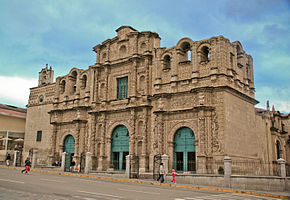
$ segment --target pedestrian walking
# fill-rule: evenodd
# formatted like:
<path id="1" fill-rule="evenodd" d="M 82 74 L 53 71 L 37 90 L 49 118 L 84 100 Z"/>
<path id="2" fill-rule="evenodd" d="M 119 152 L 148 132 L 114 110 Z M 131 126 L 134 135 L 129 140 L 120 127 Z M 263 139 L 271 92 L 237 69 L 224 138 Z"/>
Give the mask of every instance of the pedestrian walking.
<path id="1" fill-rule="evenodd" d="M 176 183 L 176 179 L 175 178 L 177 174 L 175 171 L 175 169 L 172 169 L 172 177 L 171 184 L 173 181 L 175 185 Z"/>
<path id="2" fill-rule="evenodd" d="M 9 153 L 8 153 L 6 157 L 6 165 L 9 166 L 10 165 L 10 161 L 11 157 Z"/>
<path id="3" fill-rule="evenodd" d="M 21 172 L 22 174 L 25 170 L 25 175 L 26 174 L 29 172 L 30 172 L 31 163 L 29 159 L 30 158 L 26 158 L 25 163 L 25 169 L 24 168 Z"/>
<path id="4" fill-rule="evenodd" d="M 163 164 L 162 162 L 160 165 L 159 171 L 160 177 L 159 181 L 161 182 L 159 183 L 163 183 L 164 181 L 164 177 L 166 174 Z"/>

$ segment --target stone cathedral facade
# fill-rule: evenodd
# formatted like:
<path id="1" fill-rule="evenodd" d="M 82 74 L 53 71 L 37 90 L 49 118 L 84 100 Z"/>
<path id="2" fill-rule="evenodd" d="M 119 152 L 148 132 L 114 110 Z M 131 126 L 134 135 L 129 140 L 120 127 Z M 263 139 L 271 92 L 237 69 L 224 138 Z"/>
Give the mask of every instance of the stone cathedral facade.
<path id="1" fill-rule="evenodd" d="M 246 160 L 266 162 L 272 162 L 282 157 L 290 163 L 289 115 L 268 108 L 264 110 L 255 108 L 256 104 L 253 71 L 253 58 L 245 52 L 240 42 L 232 42 L 222 36 L 212 37 L 198 42 L 188 38 L 183 38 L 177 42 L 176 46 L 170 48 L 160 47 L 160 38 L 157 33 L 148 31 L 140 32 L 129 26 L 122 26 L 116 30 L 117 36 L 93 47 L 96 57 L 96 63 L 85 69 L 72 68 L 68 74 L 53 80 L 53 70 L 47 66 L 39 74 L 39 85 L 31 89 L 27 110 L 24 150 L 24 156 L 37 149 L 37 165 L 50 165 L 61 157 L 62 152 L 66 152 L 80 164 L 83 153 L 90 152 L 92 156 L 92 170 L 105 171 L 112 164 L 116 170 L 125 170 L 125 156 L 130 155 L 138 156 L 139 172 L 153 172 L 155 155 L 168 155 L 168 169 L 174 168 L 181 172 L 208 173 L 208 163 L 229 156 L 234 160 Z"/>

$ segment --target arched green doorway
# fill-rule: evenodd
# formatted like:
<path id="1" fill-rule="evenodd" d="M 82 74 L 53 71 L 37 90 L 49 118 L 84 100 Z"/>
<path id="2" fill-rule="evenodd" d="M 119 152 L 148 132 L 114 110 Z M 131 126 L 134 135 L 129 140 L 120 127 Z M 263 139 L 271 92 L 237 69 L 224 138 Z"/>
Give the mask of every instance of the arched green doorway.
<path id="1" fill-rule="evenodd" d="M 196 155 L 195 140 L 195 136 L 193 132 L 190 128 L 184 127 L 178 130 L 175 134 L 174 139 L 174 165 L 173 165 L 176 170 L 180 172 L 184 172 L 188 171 L 194 173 L 196 172 Z"/>
<path id="2" fill-rule="evenodd" d="M 127 128 L 124 126 L 122 125 L 115 128 L 112 134 L 111 147 L 111 164 L 113 164 L 115 170 L 125 170 L 126 166 L 126 157 L 129 153 L 129 132 Z"/>
<path id="3" fill-rule="evenodd" d="M 69 154 L 66 157 L 65 165 L 66 171 L 67 169 L 69 170 L 73 155 L 74 155 L 74 149 L 75 141 L 72 135 L 68 135 L 68 137 L 67 135 L 64 141 L 63 152 L 65 152 Z"/>

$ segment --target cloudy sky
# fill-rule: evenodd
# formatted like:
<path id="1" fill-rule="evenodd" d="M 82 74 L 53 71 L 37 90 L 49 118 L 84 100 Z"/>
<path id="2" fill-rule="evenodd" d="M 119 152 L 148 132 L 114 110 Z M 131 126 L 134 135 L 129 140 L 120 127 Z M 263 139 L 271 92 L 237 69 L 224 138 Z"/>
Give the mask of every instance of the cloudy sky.
<path id="1" fill-rule="evenodd" d="M 47 63 L 52 66 L 55 72 L 55 77 L 67 74 L 71 68 L 75 67 L 85 69 L 95 63 L 95 54 L 92 50 L 93 46 L 105 40 L 116 36 L 115 30 L 122 25 L 129 25 L 140 31 L 150 30 L 158 33 L 161 38 L 161 46 L 172 47 L 183 37 L 189 37 L 193 40 L 200 40 L 221 35 L 233 41 L 239 40 L 248 54 L 252 55 L 254 62 L 254 73 L 256 93 L 256 98 L 260 103 L 256 106 L 265 108 L 266 101 L 269 100 L 271 107 L 274 103 L 276 110 L 283 112 L 290 112 L 290 2 L 286 0 L 192 0 L 148 0 L 144 1 L 128 0 L 52 0 L 48 1 L 40 0 L 0 0 L 0 103 L 23 107 L 27 104 L 29 93 L 29 88 L 37 86 L 38 73 Z"/>

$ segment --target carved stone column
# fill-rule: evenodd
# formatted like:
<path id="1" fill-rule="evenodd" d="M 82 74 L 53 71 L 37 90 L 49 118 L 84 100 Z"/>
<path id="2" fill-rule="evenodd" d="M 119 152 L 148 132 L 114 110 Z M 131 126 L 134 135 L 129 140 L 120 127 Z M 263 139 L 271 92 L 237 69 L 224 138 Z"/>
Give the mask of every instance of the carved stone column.
<path id="1" fill-rule="evenodd" d="M 199 155 L 201 156 L 205 156 L 205 144 L 206 140 L 205 125 L 205 119 L 204 112 L 202 109 L 200 112 L 199 110 L 198 117 L 198 125 L 199 141 Z"/>
<path id="2" fill-rule="evenodd" d="M 143 136 L 142 145 L 141 155 L 139 161 L 140 159 L 139 167 L 139 171 L 140 173 L 144 173 L 146 170 L 145 166 L 146 164 L 146 142 L 147 144 L 146 140 L 146 136 Z"/>
<path id="3" fill-rule="evenodd" d="M 158 147 L 158 151 L 161 155 L 162 154 L 165 152 L 164 135 L 164 127 L 163 116 L 163 112 L 159 112 L 157 116 L 157 131 Z"/>
<path id="4" fill-rule="evenodd" d="M 130 127 L 132 131 L 132 132 L 129 133 L 129 154 L 134 155 L 136 154 L 137 150 L 136 148 L 135 150 L 135 146 L 136 132 L 136 114 L 134 109 L 132 109 L 131 112 L 131 116 L 129 121 Z"/>
<path id="5" fill-rule="evenodd" d="M 90 128 L 90 138 L 89 151 L 92 152 L 93 156 L 95 155 L 95 149 L 96 143 L 95 145 L 96 135 L 96 118 L 94 114 L 91 114 L 90 117 L 89 130 Z"/>
<path id="6" fill-rule="evenodd" d="M 169 158 L 170 158 L 170 162 L 168 164 L 168 168 L 171 169 L 173 168 L 172 163 L 173 165 L 173 160 L 174 154 L 173 156 L 174 148 L 174 141 L 169 141 L 168 144 L 168 152 L 167 150 L 168 154 Z"/>
<path id="7" fill-rule="evenodd" d="M 75 141 L 75 155 L 79 155 L 80 153 L 80 143 L 79 145 L 80 139 L 80 128 L 78 122 L 75 126 L 75 138 L 76 136 Z"/>
<path id="8" fill-rule="evenodd" d="M 199 142 L 199 149 L 197 159 L 197 173 L 206 173 L 206 155 L 205 151 L 206 145 L 206 140 L 205 123 L 205 115 L 204 110 L 200 110 L 198 114 L 198 124 Z"/>
<path id="9" fill-rule="evenodd" d="M 104 162 L 106 153 L 105 150 L 106 146 L 105 145 L 106 139 L 105 141 L 106 133 L 106 128 L 105 115 L 103 112 L 99 117 L 98 119 L 99 123 L 99 129 L 100 143 L 100 155 L 98 159 L 98 166 L 97 170 L 100 171 L 104 170 Z"/>

